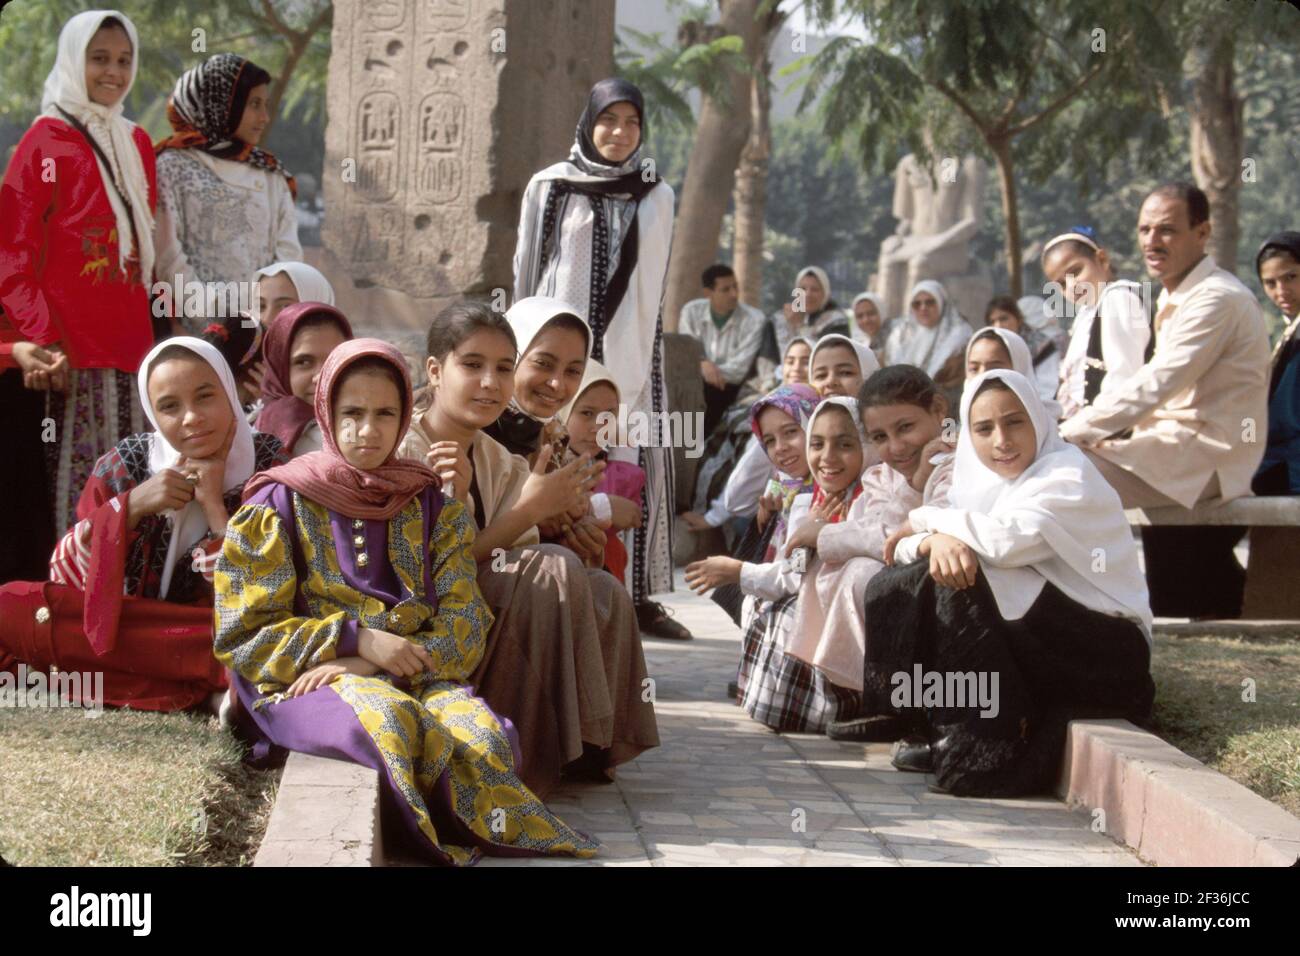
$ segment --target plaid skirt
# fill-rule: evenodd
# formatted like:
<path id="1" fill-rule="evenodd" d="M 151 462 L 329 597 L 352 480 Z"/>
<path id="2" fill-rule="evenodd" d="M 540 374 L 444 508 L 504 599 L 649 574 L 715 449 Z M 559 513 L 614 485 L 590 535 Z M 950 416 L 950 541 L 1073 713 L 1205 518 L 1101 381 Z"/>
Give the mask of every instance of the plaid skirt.
<path id="1" fill-rule="evenodd" d="M 747 625 L 744 640 L 738 682 L 742 695 L 742 706 L 751 717 L 779 732 L 824 733 L 829 722 L 857 717 L 863 699 L 860 693 L 834 684 L 808 664 L 784 653 L 785 639 L 794 623 L 797 595 L 791 595 L 774 603 L 749 598 L 746 602 Z"/>

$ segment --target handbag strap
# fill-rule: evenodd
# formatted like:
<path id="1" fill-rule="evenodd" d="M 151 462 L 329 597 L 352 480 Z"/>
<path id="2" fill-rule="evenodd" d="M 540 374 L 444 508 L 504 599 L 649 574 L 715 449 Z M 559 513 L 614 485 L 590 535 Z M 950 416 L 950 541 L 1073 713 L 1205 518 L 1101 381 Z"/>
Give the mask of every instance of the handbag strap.
<path id="1" fill-rule="evenodd" d="M 135 249 L 139 249 L 139 242 L 133 208 L 129 200 L 119 187 L 112 175 L 112 166 L 104 151 L 83 123 L 56 103 L 55 107 L 68 123 L 84 137 L 102 164 L 105 171 L 108 183 L 125 207 L 131 224 L 132 240 Z"/>

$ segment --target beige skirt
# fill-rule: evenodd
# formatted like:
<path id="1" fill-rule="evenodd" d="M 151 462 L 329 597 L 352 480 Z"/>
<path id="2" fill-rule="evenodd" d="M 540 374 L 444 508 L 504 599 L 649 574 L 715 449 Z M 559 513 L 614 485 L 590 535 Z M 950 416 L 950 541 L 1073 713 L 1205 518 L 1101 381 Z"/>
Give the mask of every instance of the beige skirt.
<path id="1" fill-rule="evenodd" d="M 495 617 L 483 660 L 469 680 L 496 713 L 509 718 L 518 731 L 523 759 L 518 776 L 540 796 L 554 788 L 564 766 L 585 756 L 612 778 L 615 766 L 660 743 L 643 652 L 630 594 L 613 576 L 602 570 L 587 569 L 570 550 L 556 545 L 542 544 L 508 551 L 502 559 L 480 564 L 477 581 Z"/>

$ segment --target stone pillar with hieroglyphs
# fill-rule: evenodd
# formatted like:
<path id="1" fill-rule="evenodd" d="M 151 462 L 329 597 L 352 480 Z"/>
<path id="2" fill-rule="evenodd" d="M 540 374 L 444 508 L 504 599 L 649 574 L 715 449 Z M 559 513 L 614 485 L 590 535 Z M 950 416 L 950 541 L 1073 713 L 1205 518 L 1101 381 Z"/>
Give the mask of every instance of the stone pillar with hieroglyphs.
<path id="1" fill-rule="evenodd" d="M 533 172 L 566 157 L 587 92 L 595 81 L 612 73 L 614 3 L 610 0 L 336 0 L 328 81 L 323 244 L 313 257 L 334 284 L 340 307 L 363 329 L 403 341 L 425 331 L 436 309 L 460 296 L 512 288 L 512 259 L 522 191 Z"/>

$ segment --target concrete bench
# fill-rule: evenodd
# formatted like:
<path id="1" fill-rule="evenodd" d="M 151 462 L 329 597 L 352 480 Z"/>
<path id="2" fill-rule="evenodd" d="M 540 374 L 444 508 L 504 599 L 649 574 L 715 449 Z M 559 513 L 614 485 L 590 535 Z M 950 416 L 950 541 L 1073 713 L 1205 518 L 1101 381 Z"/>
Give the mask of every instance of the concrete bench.
<path id="1" fill-rule="evenodd" d="M 1300 496 L 1239 497 L 1226 502 L 1214 501 L 1200 504 L 1192 508 L 1172 507 L 1126 510 L 1126 516 L 1132 526 L 1243 526 L 1249 528 L 1250 539 L 1247 575 L 1242 618 L 1300 621 Z"/>
<path id="2" fill-rule="evenodd" d="M 377 771 L 350 762 L 292 752 L 286 762 L 266 834 L 255 857 L 254 867 L 382 866 L 383 854 L 380 826 L 380 786 Z"/>
<path id="3" fill-rule="evenodd" d="M 1065 803 L 1091 811 L 1094 826 L 1135 850 L 1145 860 L 1160 866 L 1267 866 L 1294 867 L 1300 864 L 1300 820 L 1276 805 L 1125 720 L 1076 720 L 1071 723 L 1056 793 Z"/>

